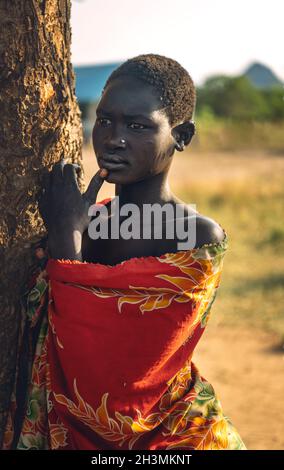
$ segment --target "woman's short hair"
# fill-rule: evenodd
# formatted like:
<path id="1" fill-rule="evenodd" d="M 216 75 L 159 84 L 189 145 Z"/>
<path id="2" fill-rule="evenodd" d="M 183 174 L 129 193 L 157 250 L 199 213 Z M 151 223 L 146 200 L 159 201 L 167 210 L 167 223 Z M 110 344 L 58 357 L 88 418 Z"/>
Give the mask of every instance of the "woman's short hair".
<path id="1" fill-rule="evenodd" d="M 157 91 L 169 120 L 170 124 L 173 126 L 185 121 L 191 120 L 194 112 L 196 100 L 196 93 L 194 84 L 192 79 L 188 72 L 176 61 L 167 57 L 155 54 L 143 54 L 130 59 L 121 64 L 118 68 L 113 71 L 107 80 L 104 87 L 104 91 L 108 84 L 116 78 L 123 76 L 133 76 L 153 86 Z"/>

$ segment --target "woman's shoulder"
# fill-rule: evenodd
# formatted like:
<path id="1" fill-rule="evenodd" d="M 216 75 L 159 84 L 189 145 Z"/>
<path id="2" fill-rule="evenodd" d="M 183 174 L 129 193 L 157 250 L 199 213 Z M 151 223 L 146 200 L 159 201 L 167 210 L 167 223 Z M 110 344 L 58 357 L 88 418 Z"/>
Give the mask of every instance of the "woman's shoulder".
<path id="1" fill-rule="evenodd" d="M 220 243 L 224 241 L 226 237 L 226 233 L 222 226 L 212 218 L 205 216 L 201 214 L 197 214 L 196 219 L 196 247 L 202 246 L 206 244 L 216 244 Z"/>
<path id="2" fill-rule="evenodd" d="M 184 218 L 190 222 L 194 221 L 194 225 L 196 232 L 196 242 L 195 247 L 197 248 L 209 244 L 218 244 L 223 242 L 227 237 L 226 231 L 224 229 L 219 223 L 212 218 L 204 215 L 199 212 L 194 208 L 190 205 L 183 203 L 182 206 L 183 206 Z"/>

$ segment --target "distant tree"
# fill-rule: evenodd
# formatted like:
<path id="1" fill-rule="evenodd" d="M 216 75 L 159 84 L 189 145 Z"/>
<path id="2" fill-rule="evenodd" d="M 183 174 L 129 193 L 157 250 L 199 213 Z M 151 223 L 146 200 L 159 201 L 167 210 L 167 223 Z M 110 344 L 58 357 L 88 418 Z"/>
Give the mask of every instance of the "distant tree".
<path id="1" fill-rule="evenodd" d="M 70 0 L 49 0 L 45 1 L 23 0 L 0 0 L 0 108 L 1 112 L 0 145 L 0 264 L 1 268 L 0 301 L 0 445 L 1 448 L 1 433 L 4 429 L 11 392 L 14 381 L 19 327 L 21 320 L 21 308 L 20 299 L 29 268 L 32 262 L 31 251 L 31 242 L 43 235 L 45 230 L 37 209 L 36 201 L 43 169 L 49 168 L 63 155 L 71 162 L 80 161 L 82 141 L 80 115 L 74 92 L 73 70 L 70 60 Z"/>
<path id="2" fill-rule="evenodd" d="M 269 112 L 269 119 L 276 122 L 284 120 L 284 90 L 283 86 L 275 86 L 270 88 L 262 91 L 262 93 L 266 101 Z"/>
<path id="3" fill-rule="evenodd" d="M 205 82 L 204 86 L 198 89 L 198 107 L 197 111 L 202 109 L 205 106 L 209 107 L 214 113 L 217 116 L 239 120 L 260 120 L 269 118 L 269 104 L 262 91 L 255 88 L 246 77 L 242 76 L 238 77 L 230 77 L 221 75 L 212 77 Z"/>

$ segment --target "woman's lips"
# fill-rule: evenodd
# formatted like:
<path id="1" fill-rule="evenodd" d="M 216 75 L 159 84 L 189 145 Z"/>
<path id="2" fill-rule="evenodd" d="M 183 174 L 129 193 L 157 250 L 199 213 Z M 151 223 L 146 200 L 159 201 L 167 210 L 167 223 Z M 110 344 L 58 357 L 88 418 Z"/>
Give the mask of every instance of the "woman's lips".
<path id="1" fill-rule="evenodd" d="M 109 170 L 117 170 L 124 169 L 128 164 L 128 163 L 124 161 L 120 161 L 112 159 L 108 159 L 100 158 L 99 160 L 99 164 L 100 168 L 105 168 Z"/>

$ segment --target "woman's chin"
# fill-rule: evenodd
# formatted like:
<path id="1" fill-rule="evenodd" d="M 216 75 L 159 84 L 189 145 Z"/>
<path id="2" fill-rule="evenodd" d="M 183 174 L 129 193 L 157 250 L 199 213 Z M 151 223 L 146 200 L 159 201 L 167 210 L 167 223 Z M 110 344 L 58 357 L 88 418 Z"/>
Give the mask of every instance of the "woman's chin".
<path id="1" fill-rule="evenodd" d="M 111 184 L 129 184 L 133 183 L 138 180 L 129 177 L 129 175 L 122 174 L 122 172 L 118 171 L 109 171 L 108 175 L 105 177 L 105 181 Z"/>
<path id="2" fill-rule="evenodd" d="M 106 178 L 105 177 L 105 181 L 111 184 L 125 184 L 124 178 L 119 177 L 119 175 L 113 174 L 108 174 Z"/>

